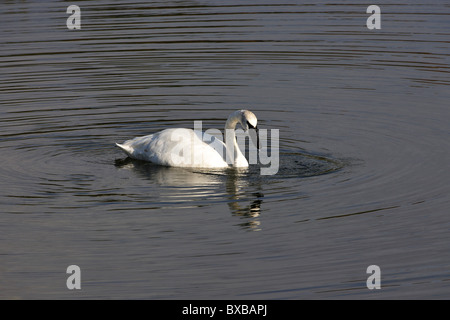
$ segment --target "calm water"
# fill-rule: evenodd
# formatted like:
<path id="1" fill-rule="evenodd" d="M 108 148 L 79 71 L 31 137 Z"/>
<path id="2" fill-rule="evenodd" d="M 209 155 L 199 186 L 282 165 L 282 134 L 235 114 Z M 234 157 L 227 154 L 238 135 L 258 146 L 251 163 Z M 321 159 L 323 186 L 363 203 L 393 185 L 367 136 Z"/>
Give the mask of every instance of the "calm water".
<path id="1" fill-rule="evenodd" d="M 366 29 L 367 5 L 354 2 L 234 1 L 77 1 L 81 9 L 81 30 L 67 30 L 67 2 L 4 1 L 0 8 L 0 299 L 106 298 L 153 299 L 303 299 L 450 298 L 450 174 L 449 170 L 450 152 L 450 6 L 447 1 L 410 1 L 406 4 L 381 4 L 382 30 Z M 260 176 L 258 164 L 245 171 L 208 172 L 161 167 L 127 159 L 113 144 L 168 128 L 193 127 L 193 120 L 203 120 L 204 128 L 222 128 L 229 113 L 245 107 L 257 114 L 260 128 L 280 130 L 280 171 L 274 176 Z M 75 264 L 81 268 L 81 290 L 71 291 L 66 288 L 66 267 Z M 381 290 L 366 289 L 367 267 L 374 264 L 381 268 Z"/>

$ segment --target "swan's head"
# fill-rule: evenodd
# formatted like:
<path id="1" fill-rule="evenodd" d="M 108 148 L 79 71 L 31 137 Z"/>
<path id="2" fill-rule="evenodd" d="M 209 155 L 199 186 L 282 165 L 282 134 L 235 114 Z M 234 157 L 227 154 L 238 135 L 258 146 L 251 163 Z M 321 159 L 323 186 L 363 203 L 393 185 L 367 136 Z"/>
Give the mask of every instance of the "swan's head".
<path id="1" fill-rule="evenodd" d="M 250 133 L 252 139 L 254 143 L 256 139 L 256 145 L 258 149 L 260 149 L 259 136 L 257 125 L 257 119 L 254 113 L 250 111 L 246 110 L 240 110 L 241 114 L 241 118 L 240 121 L 241 125 L 245 132 L 249 132 L 249 129 L 253 129 Z"/>
<path id="2" fill-rule="evenodd" d="M 257 119 L 254 113 L 250 111 L 246 110 L 240 110 L 241 116 L 240 122 L 242 127 L 246 132 L 250 129 L 256 129 L 257 131 Z"/>

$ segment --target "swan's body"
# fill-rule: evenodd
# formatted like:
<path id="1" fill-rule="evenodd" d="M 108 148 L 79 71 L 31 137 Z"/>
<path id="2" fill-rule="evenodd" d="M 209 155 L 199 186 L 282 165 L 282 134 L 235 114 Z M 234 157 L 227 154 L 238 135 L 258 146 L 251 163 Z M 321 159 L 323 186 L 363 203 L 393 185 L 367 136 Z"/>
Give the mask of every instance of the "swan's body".
<path id="1" fill-rule="evenodd" d="M 238 110 L 230 115 L 225 126 L 225 143 L 221 141 L 214 136 L 196 130 L 180 128 L 163 130 L 154 134 L 136 138 L 126 141 L 122 144 L 115 144 L 120 148 L 130 157 L 135 159 L 149 161 L 161 165 L 179 167 L 218 168 L 225 168 L 229 166 L 228 162 L 235 167 L 248 167 L 248 161 L 242 153 L 236 141 L 234 129 L 239 122 L 246 132 L 249 128 L 256 128 L 257 122 L 256 116 L 252 112 L 245 110 Z"/>
<path id="2" fill-rule="evenodd" d="M 206 140 L 214 139 L 215 145 L 224 146 L 223 142 L 204 133 L 190 129 L 180 128 L 175 129 L 166 129 L 151 135 L 136 138 L 129 140 L 122 144 L 117 144 L 129 157 L 140 160 L 149 161 L 160 165 L 180 167 L 199 167 L 214 168 L 229 167 L 219 152 L 214 148 L 213 144 L 210 145 L 203 141 L 203 133 Z M 182 153 L 182 150 L 196 150 L 189 155 Z"/>

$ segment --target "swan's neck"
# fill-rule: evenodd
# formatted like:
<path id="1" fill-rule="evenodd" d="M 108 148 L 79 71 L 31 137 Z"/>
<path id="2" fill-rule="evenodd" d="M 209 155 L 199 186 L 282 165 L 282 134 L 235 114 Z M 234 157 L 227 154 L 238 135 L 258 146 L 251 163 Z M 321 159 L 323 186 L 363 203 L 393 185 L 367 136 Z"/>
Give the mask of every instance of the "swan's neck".
<path id="1" fill-rule="evenodd" d="M 233 159 L 233 166 L 238 167 L 248 167 L 248 161 L 242 153 L 238 145 L 236 139 L 235 130 L 237 123 L 238 125 L 241 114 L 237 111 L 231 115 L 228 119 L 225 125 L 225 139 L 227 158 L 227 162 L 230 163 L 230 160 Z"/>

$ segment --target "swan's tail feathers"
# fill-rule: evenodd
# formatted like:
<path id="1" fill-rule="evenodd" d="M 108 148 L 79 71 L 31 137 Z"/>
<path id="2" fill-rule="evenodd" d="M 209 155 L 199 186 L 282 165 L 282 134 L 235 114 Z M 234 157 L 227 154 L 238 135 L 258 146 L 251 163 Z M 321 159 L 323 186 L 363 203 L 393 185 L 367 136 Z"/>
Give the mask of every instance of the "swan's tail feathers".
<path id="1" fill-rule="evenodd" d="M 120 148 L 123 151 L 129 156 L 131 156 L 133 152 L 133 148 L 132 148 L 129 146 L 116 143 L 116 146 Z"/>

